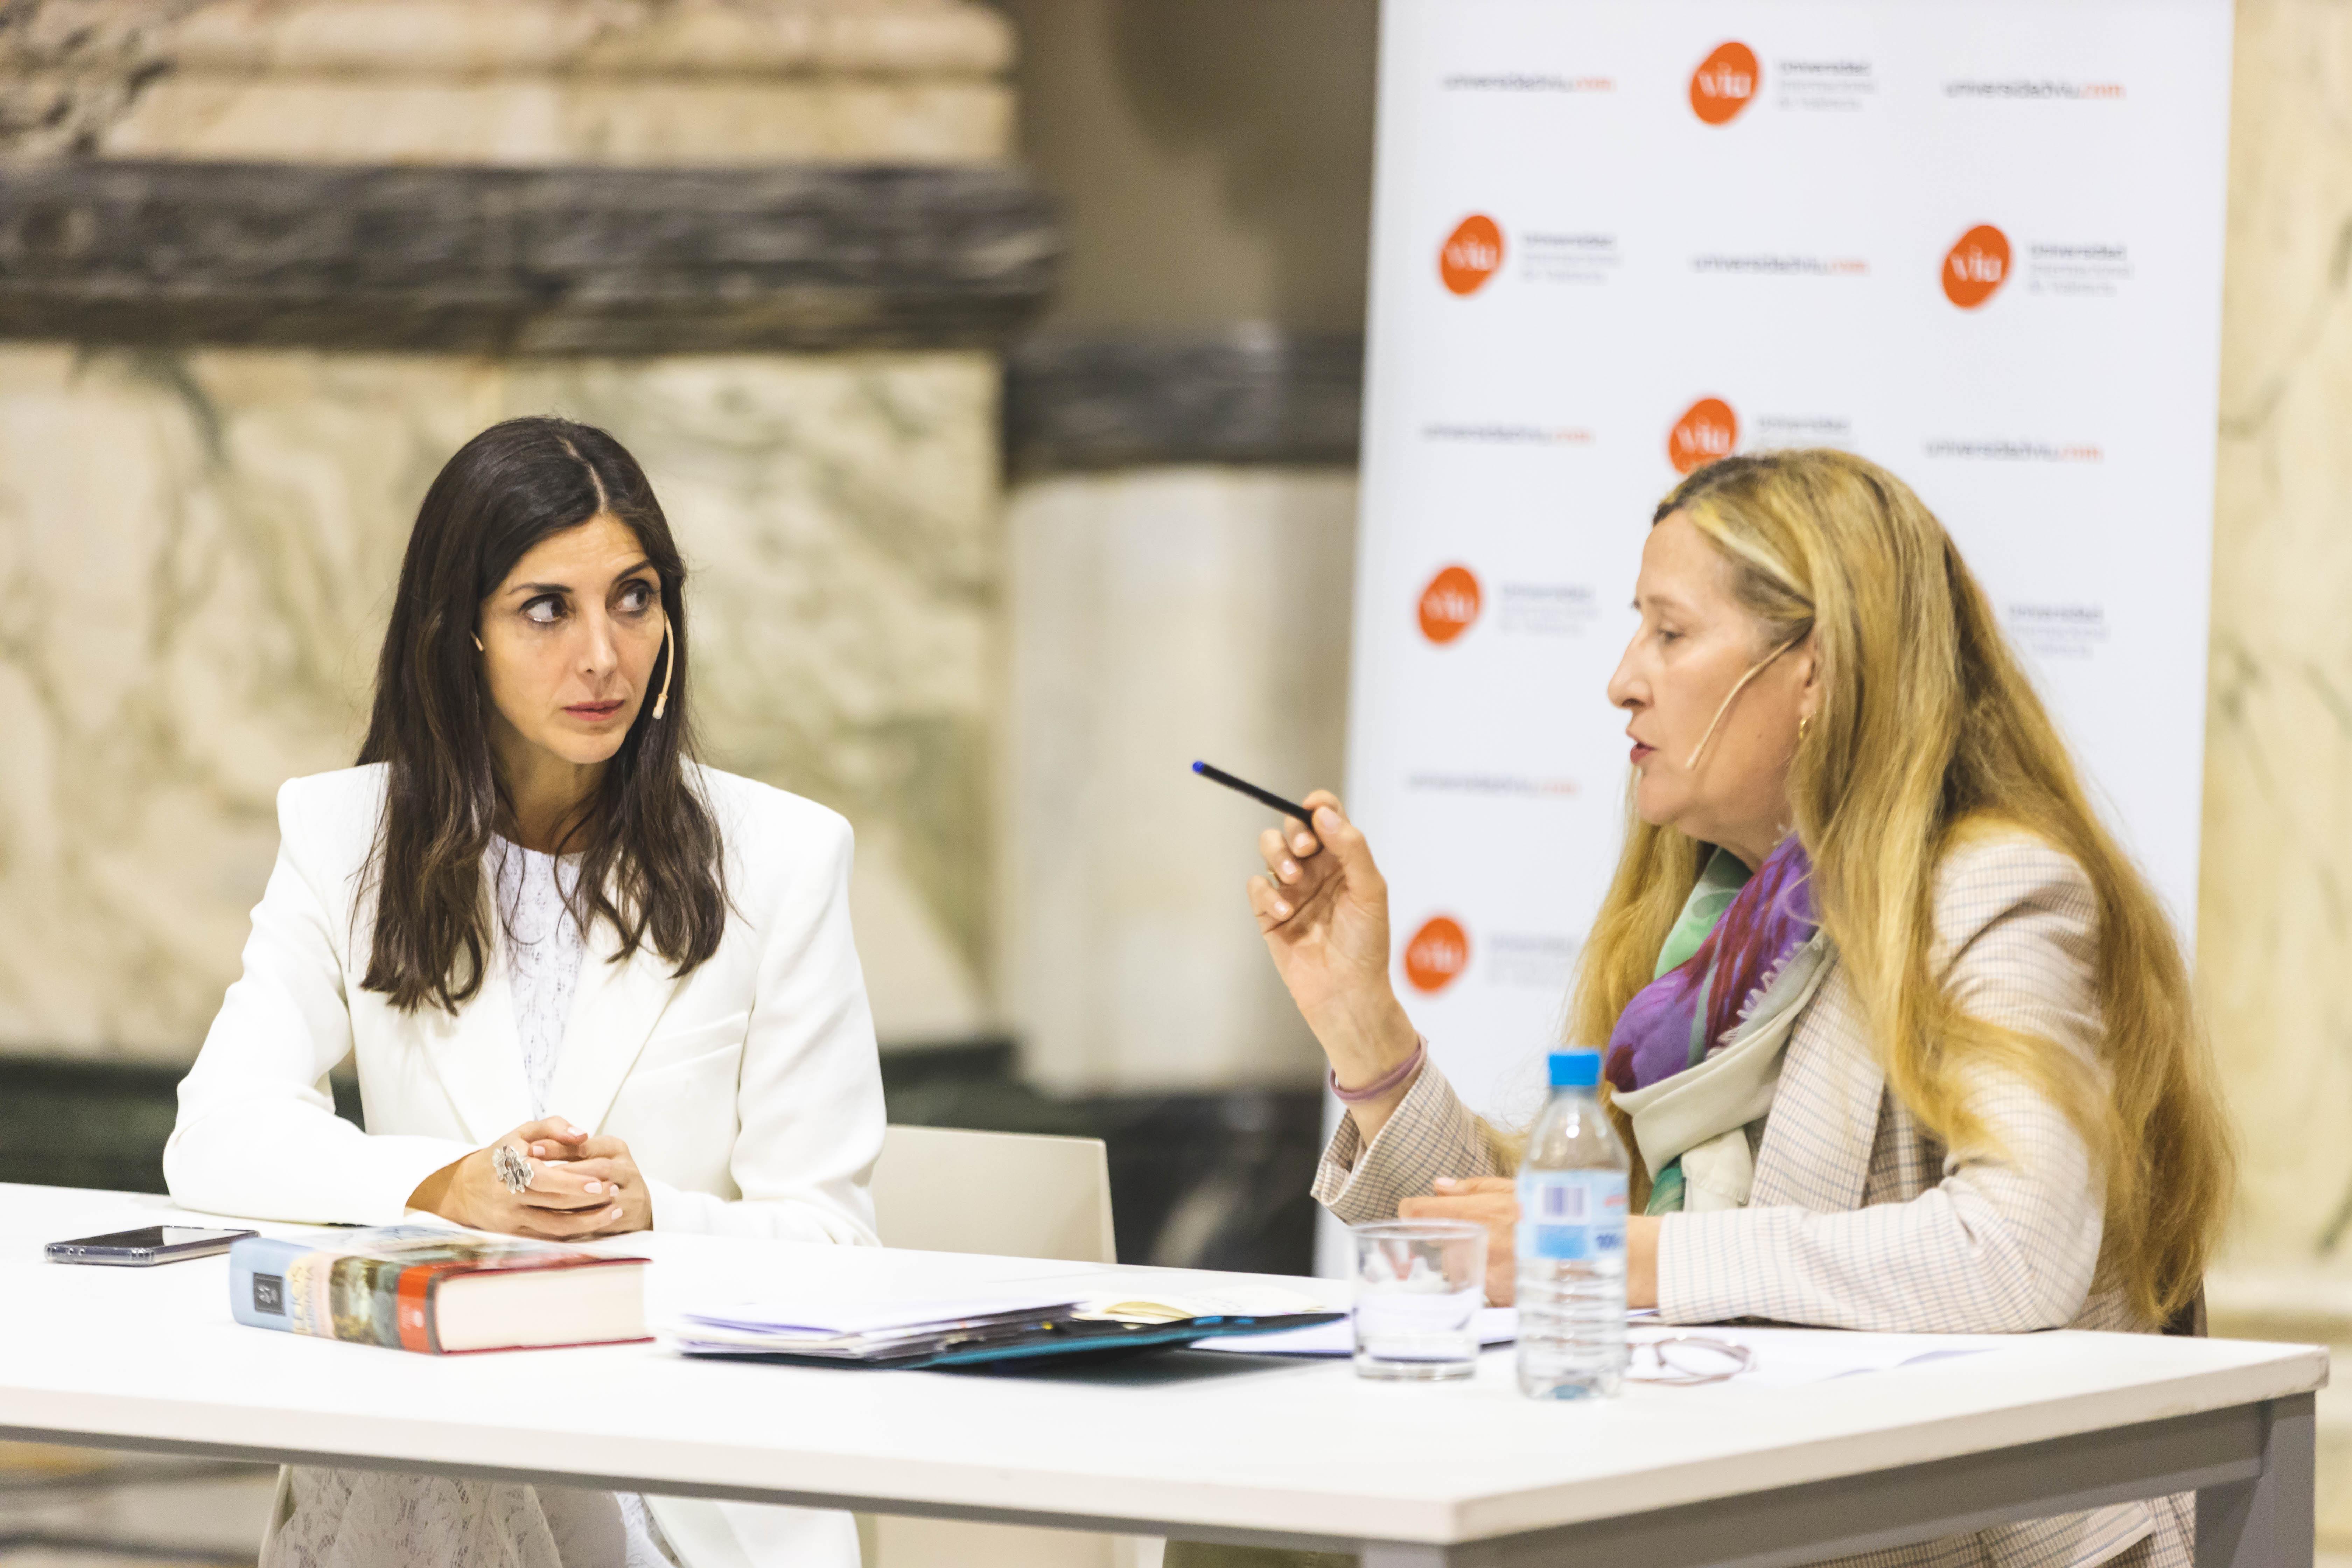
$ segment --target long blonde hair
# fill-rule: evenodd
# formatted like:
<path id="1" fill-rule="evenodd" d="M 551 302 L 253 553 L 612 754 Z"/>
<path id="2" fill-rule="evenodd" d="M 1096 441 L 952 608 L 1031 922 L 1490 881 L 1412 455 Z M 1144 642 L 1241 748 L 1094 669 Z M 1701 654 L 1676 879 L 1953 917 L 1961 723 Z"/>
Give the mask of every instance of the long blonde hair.
<path id="1" fill-rule="evenodd" d="M 2095 814 L 2062 740 L 2000 631 L 1987 599 L 1938 521 L 1899 479 L 1851 454 L 1817 448 L 1728 458 L 1695 472 L 1661 502 L 1654 521 L 1679 511 L 1732 563 L 1738 599 L 1764 623 L 1767 646 L 1812 634 L 1825 700 L 1799 739 L 1788 782 L 1796 828 L 1812 860 L 1812 896 L 1881 1056 L 1887 1085 L 1928 1134 L 1949 1148 L 1998 1146 L 1968 1100 L 1966 1075 L 1976 1065 L 2018 1073 L 2050 1095 L 2082 1134 L 2106 1189 L 2099 1287 L 2120 1288 L 2147 1320 L 2163 1323 L 2196 1293 L 2231 1197 L 2235 1157 L 2178 942 L 2155 895 Z M 1969 834 L 1996 824 L 2024 829 L 2076 859 L 2095 889 L 2098 915 L 2095 975 L 2104 1032 L 2096 1072 L 2053 1043 L 1963 1014 L 1932 973 L 1934 878 L 1944 855 Z M 1628 1001 L 1651 980 L 1654 960 L 1698 875 L 1706 847 L 1675 830 L 1643 824 L 1630 812 L 1624 850 L 1583 952 L 1568 1014 L 1571 1041 L 1605 1043 Z"/>

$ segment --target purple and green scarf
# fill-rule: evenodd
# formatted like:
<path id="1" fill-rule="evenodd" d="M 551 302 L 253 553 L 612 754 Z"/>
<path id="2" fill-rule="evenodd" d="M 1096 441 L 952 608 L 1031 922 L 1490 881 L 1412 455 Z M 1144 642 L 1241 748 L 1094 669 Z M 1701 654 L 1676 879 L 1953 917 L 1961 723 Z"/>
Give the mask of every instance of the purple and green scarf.
<path id="1" fill-rule="evenodd" d="M 1604 1068 L 1610 1082 L 1620 1093 L 1642 1089 L 1697 1065 L 1720 1049 L 1792 956 L 1819 927 L 1810 895 L 1810 859 L 1792 833 L 1750 875 L 1738 858 L 1719 847 L 1708 861 L 1660 956 L 1657 977 L 1625 1006 L 1611 1037 Z M 1678 1160 L 1658 1173 L 1650 1213 L 1674 1212 L 1680 1208 L 1681 1175 Z"/>

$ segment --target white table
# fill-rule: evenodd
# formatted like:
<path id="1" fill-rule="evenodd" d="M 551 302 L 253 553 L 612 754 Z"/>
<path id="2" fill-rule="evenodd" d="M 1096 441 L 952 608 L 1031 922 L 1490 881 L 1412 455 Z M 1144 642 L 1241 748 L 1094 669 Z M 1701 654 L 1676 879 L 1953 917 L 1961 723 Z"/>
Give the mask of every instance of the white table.
<path id="1" fill-rule="evenodd" d="M 219 1258 L 138 1271 L 47 1264 L 40 1243 L 176 1216 L 164 1199 L 0 1184 L 0 1436 L 130 1449 L 416 1470 L 1360 1552 L 1368 1566 L 1782 1564 L 2169 1491 L 2200 1492 L 2200 1568 L 2308 1568 L 2313 1544 L 2313 1391 L 2326 1380 L 2326 1353 L 2315 1347 L 2065 1332 L 2032 1336 L 1996 1354 L 1790 1389 L 1635 1387 L 1617 1401 L 1550 1405 L 1517 1395 L 1507 1351 L 1488 1353 L 1474 1380 L 1440 1387 L 1364 1383 L 1344 1363 L 1182 1353 L 1108 1369 L 1009 1377 L 824 1370 L 687 1361 L 649 1345 L 433 1359 L 235 1326 Z M 784 1288 L 850 1297 L 1071 1279 L 1090 1293 L 1116 1277 L 1171 1289 L 1211 1277 L 1023 1260 L 645 1236 L 655 1309 Z"/>

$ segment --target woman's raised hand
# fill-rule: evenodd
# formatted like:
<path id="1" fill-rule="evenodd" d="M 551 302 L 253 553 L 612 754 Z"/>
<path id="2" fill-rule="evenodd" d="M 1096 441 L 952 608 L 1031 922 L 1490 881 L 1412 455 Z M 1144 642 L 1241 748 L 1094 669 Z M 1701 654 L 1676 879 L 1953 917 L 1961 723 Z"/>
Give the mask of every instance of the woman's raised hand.
<path id="1" fill-rule="evenodd" d="M 1391 985 L 1387 889 L 1361 833 L 1348 820 L 1336 796 L 1318 790 L 1301 802 L 1314 813 L 1312 825 L 1286 817 L 1283 828 L 1265 830 L 1259 843 L 1266 871 L 1248 882 L 1250 901 L 1278 973 L 1325 1050 L 1339 1084 L 1353 1089 L 1381 1079 L 1412 1055 L 1418 1039 Z M 1400 1085 L 1378 1103 L 1350 1107 L 1368 1138 L 1411 1086 Z"/>
<path id="2" fill-rule="evenodd" d="M 520 1126 L 491 1145 L 469 1154 L 431 1176 L 411 1196 L 410 1206 L 425 1209 L 470 1228 L 552 1240 L 575 1241 L 652 1227 L 650 1196 L 624 1140 L 593 1136 L 561 1118 L 548 1118 Z M 532 1168 L 531 1183 L 520 1193 L 510 1191 L 497 1173 L 496 1151 L 502 1144 L 528 1157 Z"/>

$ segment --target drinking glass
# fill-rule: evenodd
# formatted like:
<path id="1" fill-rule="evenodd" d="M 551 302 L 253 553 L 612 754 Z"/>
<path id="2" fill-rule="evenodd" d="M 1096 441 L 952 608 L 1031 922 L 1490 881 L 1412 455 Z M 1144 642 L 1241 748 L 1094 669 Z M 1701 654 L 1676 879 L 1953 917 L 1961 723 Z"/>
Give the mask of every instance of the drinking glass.
<path id="1" fill-rule="evenodd" d="M 1359 1376 L 1388 1380 L 1444 1381 L 1473 1376 L 1480 1349 L 1476 1318 L 1484 1299 L 1487 1234 L 1482 1225 L 1453 1220 L 1397 1220 L 1353 1227 L 1355 1366 Z"/>

